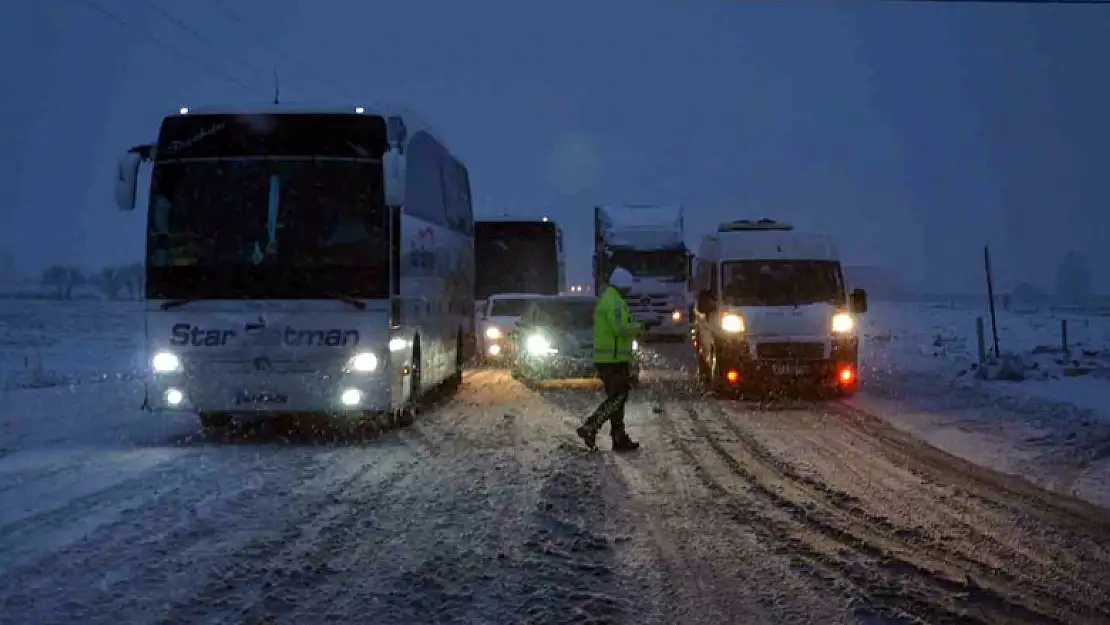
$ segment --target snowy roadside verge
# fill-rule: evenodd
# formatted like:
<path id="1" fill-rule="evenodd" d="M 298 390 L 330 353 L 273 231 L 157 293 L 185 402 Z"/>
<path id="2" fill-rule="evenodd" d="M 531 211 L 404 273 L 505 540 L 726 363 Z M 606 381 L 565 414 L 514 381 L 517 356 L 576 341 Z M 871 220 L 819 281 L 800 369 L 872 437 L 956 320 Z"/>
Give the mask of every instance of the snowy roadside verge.
<path id="1" fill-rule="evenodd" d="M 1110 419 L 1102 410 L 1110 409 L 1110 403 L 1099 407 L 1082 401 L 1106 392 L 1104 381 L 1080 379 L 1045 382 L 985 382 L 972 378 L 951 378 L 947 373 L 922 371 L 871 373 L 858 395 L 844 402 L 874 415 L 949 453 L 1000 472 L 1020 476 L 1044 488 L 1083 499 L 1110 509 Z M 1052 385 L 1051 389 L 1035 388 L 1037 384 Z"/>

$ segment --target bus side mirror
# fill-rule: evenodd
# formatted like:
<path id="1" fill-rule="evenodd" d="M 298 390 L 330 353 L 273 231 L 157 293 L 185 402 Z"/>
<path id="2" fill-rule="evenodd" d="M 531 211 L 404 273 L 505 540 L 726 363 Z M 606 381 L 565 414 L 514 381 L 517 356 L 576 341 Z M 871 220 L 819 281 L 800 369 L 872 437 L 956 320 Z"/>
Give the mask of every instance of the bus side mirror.
<path id="1" fill-rule="evenodd" d="M 387 206 L 393 208 L 400 207 L 404 204 L 406 176 L 406 167 L 405 156 L 394 147 L 383 155 L 383 170 L 385 201 Z"/>
<path id="2" fill-rule="evenodd" d="M 141 154 L 131 151 L 122 156 L 119 160 L 117 178 L 115 189 L 115 197 L 118 209 L 122 211 L 132 211 L 135 207 L 137 191 L 138 172 L 142 159 Z"/>
<path id="3" fill-rule="evenodd" d="M 850 305 L 852 313 L 861 314 L 867 313 L 868 308 L 868 302 L 866 290 L 857 288 L 850 293 Z"/>

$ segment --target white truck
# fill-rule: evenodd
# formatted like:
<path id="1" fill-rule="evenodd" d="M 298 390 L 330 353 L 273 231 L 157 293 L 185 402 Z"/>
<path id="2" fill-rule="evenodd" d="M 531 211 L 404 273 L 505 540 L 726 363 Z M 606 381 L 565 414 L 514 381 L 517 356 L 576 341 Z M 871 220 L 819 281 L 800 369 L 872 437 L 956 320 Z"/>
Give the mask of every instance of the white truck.
<path id="1" fill-rule="evenodd" d="M 239 414 L 317 412 L 356 419 L 382 410 L 410 419 L 409 406 L 431 387 L 461 383 L 466 341 L 473 335 L 474 253 L 470 185 L 466 167 L 410 112 L 362 108 L 310 109 L 270 105 L 240 109 L 183 109 L 163 119 L 156 144 L 133 147 L 120 161 L 115 193 L 120 210 L 134 210 L 140 163 L 151 163 L 149 204 L 146 209 L 145 344 L 151 376 L 146 383 L 146 407 L 152 411 L 197 411 L 204 426 L 222 426 Z"/>
<path id="2" fill-rule="evenodd" d="M 593 261 L 595 293 L 600 294 L 610 273 L 618 266 L 630 271 L 635 280 L 627 301 L 633 315 L 636 319 L 659 321 L 658 325 L 648 331 L 648 336 L 686 339 L 690 333 L 689 305 L 690 301 L 691 254 L 685 242 L 683 206 L 671 205 L 628 204 L 595 207 L 595 248 Z"/>
<path id="3" fill-rule="evenodd" d="M 860 288 L 848 293 L 843 275 L 838 250 L 832 238 L 825 234 L 797 232 L 790 224 L 764 219 L 757 221 L 744 220 L 720 224 L 716 233 L 705 237 L 698 252 L 694 283 L 697 295 L 693 336 L 701 379 L 714 391 L 757 389 L 780 391 L 799 382 L 809 382 L 843 397 L 855 391 L 859 380 L 861 334 L 858 316 L 867 312 L 867 293 Z"/>

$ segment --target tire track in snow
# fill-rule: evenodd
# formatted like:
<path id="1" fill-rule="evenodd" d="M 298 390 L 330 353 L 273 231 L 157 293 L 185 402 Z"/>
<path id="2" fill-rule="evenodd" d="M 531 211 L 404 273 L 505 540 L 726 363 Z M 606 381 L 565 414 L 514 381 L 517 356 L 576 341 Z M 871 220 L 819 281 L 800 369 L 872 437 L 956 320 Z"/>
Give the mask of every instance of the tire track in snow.
<path id="1" fill-rule="evenodd" d="M 753 456 L 737 458 L 708 427 L 695 406 L 683 406 L 683 410 L 700 438 L 743 486 L 743 492 L 737 493 L 713 476 L 689 443 L 676 439 L 690 461 L 703 468 L 697 473 L 707 487 L 718 495 L 737 521 L 759 532 L 782 552 L 813 568 L 817 578 L 829 584 L 829 590 L 848 591 L 858 616 L 876 615 L 886 618 L 910 615 L 928 620 L 963 623 L 1063 623 L 1053 616 L 1039 613 L 1021 605 L 1012 604 L 987 589 L 950 579 L 907 560 L 869 538 L 866 528 L 841 525 L 808 505 L 785 496 L 752 471 L 767 471 Z M 953 596 L 963 597 L 986 613 L 974 614 L 950 603 Z M 831 550 L 814 542 L 813 534 L 840 547 Z M 904 585 L 907 576 L 917 579 L 925 587 Z M 673 418 L 667 414 L 666 419 L 673 426 Z M 852 558 L 853 552 L 865 559 Z"/>

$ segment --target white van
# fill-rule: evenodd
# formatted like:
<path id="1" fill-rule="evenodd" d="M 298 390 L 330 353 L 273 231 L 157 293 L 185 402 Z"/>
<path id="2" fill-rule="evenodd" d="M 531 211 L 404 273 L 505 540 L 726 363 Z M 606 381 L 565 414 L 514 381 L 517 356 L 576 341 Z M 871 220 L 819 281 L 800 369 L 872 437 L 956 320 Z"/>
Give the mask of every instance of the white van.
<path id="1" fill-rule="evenodd" d="M 695 274 L 696 303 L 693 335 L 701 379 L 715 392 L 759 388 L 776 390 L 795 382 L 812 382 L 842 396 L 855 392 L 859 379 L 861 337 L 858 316 L 867 312 L 867 293 L 859 288 L 848 294 L 836 245 L 827 234 L 797 232 L 790 224 L 765 219 L 757 221 L 738 221 L 721 224 L 715 234 L 705 237 L 699 250 Z"/>

